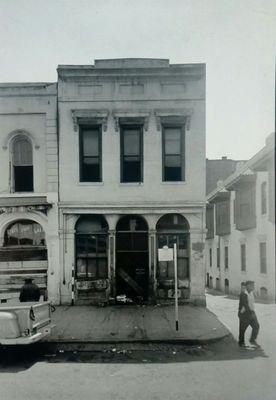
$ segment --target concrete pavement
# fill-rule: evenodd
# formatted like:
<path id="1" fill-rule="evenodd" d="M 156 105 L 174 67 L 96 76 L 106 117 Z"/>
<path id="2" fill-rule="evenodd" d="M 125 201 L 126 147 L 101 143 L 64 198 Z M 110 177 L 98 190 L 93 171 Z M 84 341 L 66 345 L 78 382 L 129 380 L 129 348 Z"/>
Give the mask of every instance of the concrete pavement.
<path id="1" fill-rule="evenodd" d="M 227 329 L 212 312 L 203 307 L 197 307 L 189 305 L 183 305 L 179 306 L 179 332 L 175 328 L 175 315 L 173 306 L 147 306 L 119 305 L 117 306 L 100 307 L 90 306 L 59 306 L 53 314 L 52 319 L 56 326 L 51 335 L 47 340 L 54 342 L 122 342 L 157 341 L 173 342 L 178 341 L 189 343 L 195 342 L 202 343 L 220 339 L 230 334 Z"/>

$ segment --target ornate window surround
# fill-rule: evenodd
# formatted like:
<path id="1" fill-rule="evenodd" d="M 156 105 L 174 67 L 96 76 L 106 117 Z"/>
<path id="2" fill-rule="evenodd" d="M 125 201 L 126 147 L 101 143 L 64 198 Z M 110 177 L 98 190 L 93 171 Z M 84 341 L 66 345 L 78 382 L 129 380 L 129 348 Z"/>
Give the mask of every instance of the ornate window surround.
<path id="1" fill-rule="evenodd" d="M 36 138 L 35 139 L 34 135 L 29 132 L 22 129 L 18 129 L 9 133 L 4 139 L 2 143 L 2 148 L 3 150 L 7 150 L 9 146 L 10 143 L 18 136 L 24 136 L 28 138 L 33 146 L 37 151 L 40 147 L 40 145 Z"/>
<path id="2" fill-rule="evenodd" d="M 141 123 L 144 125 L 144 129 L 147 133 L 148 129 L 150 114 L 151 114 L 149 110 L 122 109 L 118 109 L 118 110 L 114 109 L 113 111 L 112 109 L 112 115 L 114 122 L 114 128 L 117 133 L 119 131 L 120 123 L 121 121 L 125 121 L 125 123 L 130 123 L 130 120 L 133 119 L 133 122 L 137 121 L 137 123 Z"/>
<path id="3" fill-rule="evenodd" d="M 77 132 L 78 130 L 78 126 L 81 124 L 85 124 L 102 125 L 103 131 L 107 131 L 107 127 L 109 112 L 109 110 L 105 109 L 74 109 L 76 110 L 72 110 L 72 116 L 74 127 L 74 131 Z"/>
<path id="4" fill-rule="evenodd" d="M 191 117 L 193 113 L 193 109 L 168 108 L 170 109 L 155 109 L 154 112 L 156 123 L 157 130 L 160 131 L 162 126 L 162 123 L 167 122 L 166 119 L 168 120 L 169 119 L 171 123 L 178 123 L 180 122 L 185 125 L 186 130 L 190 130 Z"/>

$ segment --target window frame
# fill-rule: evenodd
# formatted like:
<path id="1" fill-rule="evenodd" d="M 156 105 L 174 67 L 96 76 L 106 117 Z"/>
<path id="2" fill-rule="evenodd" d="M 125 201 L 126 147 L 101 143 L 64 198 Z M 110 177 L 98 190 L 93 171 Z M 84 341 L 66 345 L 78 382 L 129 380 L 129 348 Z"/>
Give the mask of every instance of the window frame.
<path id="1" fill-rule="evenodd" d="M 220 247 L 217 247 L 217 269 L 220 269 L 220 261 L 221 263 L 220 256 Z"/>
<path id="2" fill-rule="evenodd" d="M 127 124 L 121 123 L 120 126 L 120 183 L 124 184 L 133 183 L 143 183 L 144 179 L 144 131 L 143 124 L 135 123 L 131 124 Z M 124 131 L 127 130 L 138 130 L 139 132 L 139 151 L 140 173 L 140 179 L 138 180 L 134 180 L 128 181 L 124 180 L 124 158 L 130 156 L 125 156 L 124 153 Z"/>
<path id="3" fill-rule="evenodd" d="M 224 246 L 224 263 L 225 269 L 228 269 L 229 267 L 229 248 L 228 246 Z"/>
<path id="4" fill-rule="evenodd" d="M 246 244 L 241 244 L 240 247 L 240 255 L 241 265 L 240 263 L 241 267 L 241 272 L 246 272 Z"/>
<path id="5" fill-rule="evenodd" d="M 259 245 L 259 253 L 260 269 L 260 273 L 263 274 L 267 274 L 267 246 L 266 242 L 260 242 Z M 265 250 L 263 254 L 262 249 L 262 247 Z M 264 259 L 264 263 L 263 265 L 263 261 Z"/>
<path id="6" fill-rule="evenodd" d="M 25 133 L 16 135 L 12 140 L 11 147 L 10 172 L 9 171 L 10 177 L 10 188 L 12 193 L 34 193 L 34 170 L 33 149 L 33 145 L 32 141 Z M 16 144 L 23 141 L 27 142 L 30 147 L 30 154 L 31 162 L 26 164 L 16 162 Z M 19 179 L 15 177 L 20 173 L 15 171 L 21 171 L 27 168 L 29 169 L 28 173 L 30 181 L 30 187 L 18 190 L 18 184 L 15 182 Z M 23 151 L 22 147 L 20 150 Z"/>
<path id="7" fill-rule="evenodd" d="M 185 182 L 186 180 L 186 152 L 185 131 L 185 124 L 169 123 L 163 123 L 162 126 L 162 182 Z M 165 156 L 166 158 L 165 149 L 165 130 L 168 129 L 180 129 L 180 165 L 181 171 L 180 169 L 181 179 L 179 180 L 171 180 L 165 179 Z"/>
<path id="8" fill-rule="evenodd" d="M 102 126 L 99 124 L 82 124 L 80 125 L 79 126 L 79 182 L 82 183 L 96 183 L 103 182 L 102 173 Z M 99 179 L 95 180 L 87 180 L 82 177 L 83 175 L 83 166 L 84 162 L 83 161 L 84 157 L 83 140 L 83 132 L 87 130 L 94 130 L 98 131 L 98 147 L 99 149 L 97 158 L 99 158 Z M 96 156 L 88 156 L 91 158 L 96 158 Z"/>

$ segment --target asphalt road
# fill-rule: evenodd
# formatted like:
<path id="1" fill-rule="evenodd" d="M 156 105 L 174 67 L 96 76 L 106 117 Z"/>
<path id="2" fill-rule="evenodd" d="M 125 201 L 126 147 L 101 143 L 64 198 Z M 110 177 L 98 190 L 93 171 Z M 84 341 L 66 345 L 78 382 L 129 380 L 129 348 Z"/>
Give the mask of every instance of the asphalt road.
<path id="1" fill-rule="evenodd" d="M 256 304 L 261 327 L 259 342 L 263 347 L 258 350 L 245 350 L 238 347 L 234 338 L 228 338 L 224 341 L 202 346 L 188 346 L 159 344 L 143 345 L 92 346 L 88 348 L 76 347 L 70 352 L 65 346 L 57 349 L 48 349 L 42 346 L 0 353 L 0 400 L 42 400 L 55 399 L 64 400 L 73 399 L 114 400 L 135 399 L 157 400 L 161 399 L 230 400 L 275 400 L 276 386 L 275 372 L 276 368 L 275 305 Z M 237 300 L 229 299 L 223 296 L 208 295 L 208 306 L 232 330 L 234 337 L 237 332 Z"/>

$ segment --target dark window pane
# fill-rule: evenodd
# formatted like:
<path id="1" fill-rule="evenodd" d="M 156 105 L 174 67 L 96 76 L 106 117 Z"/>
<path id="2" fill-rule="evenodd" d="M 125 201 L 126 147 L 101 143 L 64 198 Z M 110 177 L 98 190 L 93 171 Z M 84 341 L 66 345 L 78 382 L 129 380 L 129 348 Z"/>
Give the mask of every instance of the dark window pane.
<path id="1" fill-rule="evenodd" d="M 77 277 L 86 277 L 86 259 L 80 258 L 78 258 L 77 261 Z"/>
<path id="2" fill-rule="evenodd" d="M 187 279 L 189 277 L 188 260 L 187 258 L 179 258 L 178 261 L 178 278 L 181 279 Z"/>
<path id="3" fill-rule="evenodd" d="M 141 165 L 140 161 L 132 160 L 124 160 L 123 165 L 123 182 L 141 182 Z"/>
<path id="4" fill-rule="evenodd" d="M 87 261 L 87 276 L 90 278 L 96 278 L 97 276 L 97 260 L 94 258 L 88 258 Z"/>
<path id="5" fill-rule="evenodd" d="M 14 166 L 14 191 L 17 192 L 32 192 L 33 190 L 33 166 Z"/>
<path id="6" fill-rule="evenodd" d="M 99 278 L 107 278 L 108 276 L 107 259 L 99 259 L 98 262 L 99 263 L 98 268 L 98 274 Z"/>
<path id="7" fill-rule="evenodd" d="M 181 167 L 165 167 L 164 170 L 164 180 L 167 181 L 181 181 Z"/>

